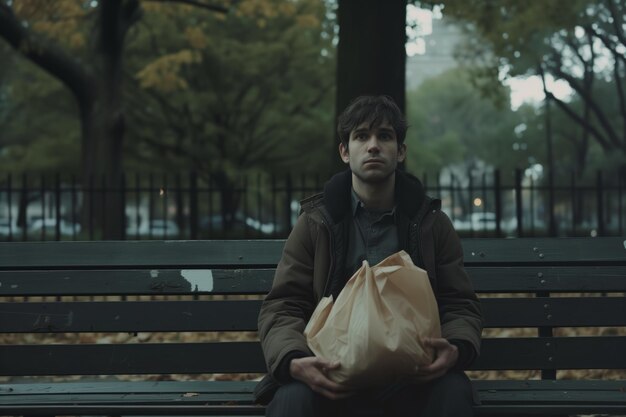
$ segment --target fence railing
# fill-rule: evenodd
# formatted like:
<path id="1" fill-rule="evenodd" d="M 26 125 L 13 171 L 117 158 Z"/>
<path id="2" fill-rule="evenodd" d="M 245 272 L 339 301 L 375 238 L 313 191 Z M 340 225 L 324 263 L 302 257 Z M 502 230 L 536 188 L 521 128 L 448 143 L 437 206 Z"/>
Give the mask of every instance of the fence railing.
<path id="1" fill-rule="evenodd" d="M 300 199 L 321 191 L 328 176 L 317 175 L 253 176 L 239 176 L 225 181 L 189 173 L 172 175 L 139 175 L 125 176 L 113 183 L 105 177 L 92 177 L 85 185 L 74 176 L 25 174 L 0 176 L 0 241 L 48 240 L 96 240 L 102 237 L 101 230 L 117 212 L 123 219 L 119 239 L 285 238 L 298 217 Z M 443 209 L 451 218 L 459 234 L 472 237 L 495 236 L 600 236 L 623 235 L 626 221 L 626 179 L 624 175 L 609 177 L 598 171 L 594 183 L 579 183 L 573 175 L 568 184 L 548 185 L 518 169 L 512 176 L 503 177 L 498 171 L 463 175 L 440 175 L 433 179 L 421 176 L 428 194 L 441 199 Z M 113 195 L 118 197 L 123 213 L 119 213 L 112 207 Z"/>

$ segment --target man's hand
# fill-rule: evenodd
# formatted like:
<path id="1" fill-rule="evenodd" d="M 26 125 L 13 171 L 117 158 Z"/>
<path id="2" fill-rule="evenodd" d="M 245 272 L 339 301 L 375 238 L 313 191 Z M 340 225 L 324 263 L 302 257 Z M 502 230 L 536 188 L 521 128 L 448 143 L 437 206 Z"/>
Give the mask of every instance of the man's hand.
<path id="1" fill-rule="evenodd" d="M 419 368 L 417 374 L 417 380 L 420 382 L 428 382 L 438 378 L 446 374 L 456 363 L 458 359 L 458 348 L 446 339 L 442 338 L 428 338 L 424 340 L 426 345 L 435 349 L 435 360 L 430 365 Z"/>
<path id="2" fill-rule="evenodd" d="M 349 397 L 352 393 L 348 388 L 336 383 L 329 379 L 327 375 L 330 370 L 338 369 L 340 366 L 339 362 L 332 362 L 316 357 L 305 357 L 291 360 L 290 365 L 290 373 L 293 378 L 302 382 L 309 386 L 313 391 L 333 400 L 341 399 Z"/>

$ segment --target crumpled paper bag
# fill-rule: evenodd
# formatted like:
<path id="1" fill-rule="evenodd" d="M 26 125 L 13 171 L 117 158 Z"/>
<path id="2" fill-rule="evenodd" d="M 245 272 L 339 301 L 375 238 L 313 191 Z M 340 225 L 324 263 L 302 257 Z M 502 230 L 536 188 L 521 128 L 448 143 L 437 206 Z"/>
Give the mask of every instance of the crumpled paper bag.
<path id="1" fill-rule="evenodd" d="M 355 388 L 365 388 L 391 383 L 397 380 L 409 378 L 416 373 L 419 367 L 430 364 L 434 359 L 434 349 L 425 346 L 423 340 L 428 337 L 439 338 L 441 334 L 438 307 L 426 271 L 414 265 L 409 255 L 403 250 L 388 257 L 372 268 L 365 260 L 362 266 L 349 280 L 334 302 L 332 296 L 323 298 L 316 308 L 304 332 L 310 349 L 318 357 L 342 363 L 339 369 L 329 371 L 329 378 L 338 383 Z"/>

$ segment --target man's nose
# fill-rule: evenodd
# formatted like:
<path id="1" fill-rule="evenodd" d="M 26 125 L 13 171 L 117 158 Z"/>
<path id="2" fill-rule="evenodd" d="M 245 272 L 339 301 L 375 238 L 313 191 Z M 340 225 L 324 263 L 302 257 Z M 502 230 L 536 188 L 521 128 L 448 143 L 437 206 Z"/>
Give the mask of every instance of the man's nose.
<path id="1" fill-rule="evenodd" d="M 379 143 L 379 141 L 376 135 L 371 135 L 369 139 L 368 138 L 367 148 L 368 152 L 379 152 L 380 148 Z"/>

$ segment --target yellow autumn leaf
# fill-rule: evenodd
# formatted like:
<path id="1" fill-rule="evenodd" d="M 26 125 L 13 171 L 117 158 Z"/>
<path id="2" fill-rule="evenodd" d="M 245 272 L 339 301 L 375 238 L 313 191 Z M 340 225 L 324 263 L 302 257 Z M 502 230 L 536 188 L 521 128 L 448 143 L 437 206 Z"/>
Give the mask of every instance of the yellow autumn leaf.
<path id="1" fill-rule="evenodd" d="M 197 49 L 203 49 L 207 47 L 208 42 L 206 37 L 204 33 L 201 28 L 195 27 L 190 27 L 185 30 L 185 36 L 192 48 Z"/>
<path id="2" fill-rule="evenodd" d="M 136 74 L 136 78 L 140 81 L 141 88 L 153 88 L 162 92 L 169 92 L 187 89 L 188 87 L 187 81 L 178 74 L 183 66 L 201 62 L 201 56 L 199 52 L 186 49 L 172 54 L 165 55 L 148 64 L 140 71 Z"/>
<path id="3" fill-rule="evenodd" d="M 296 8 L 294 4 L 290 3 L 281 3 L 278 8 L 279 12 L 283 15 L 289 17 L 293 16 L 296 12 Z"/>
<path id="4" fill-rule="evenodd" d="M 317 28 L 320 24 L 320 23 L 319 19 L 315 16 L 311 14 L 307 14 L 305 15 L 297 16 L 296 19 L 298 26 L 305 28 Z"/>

